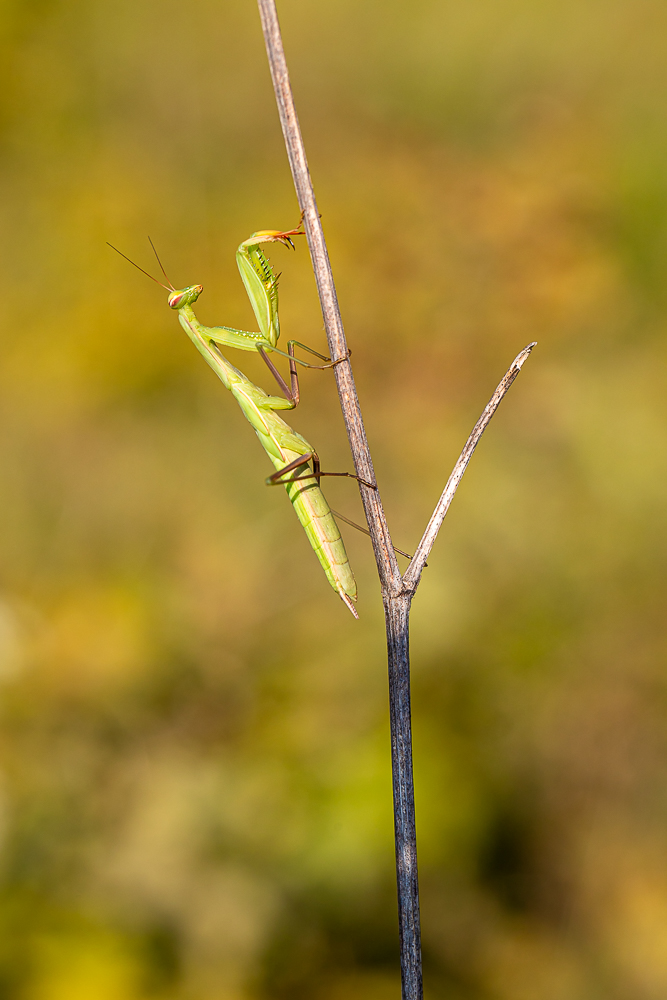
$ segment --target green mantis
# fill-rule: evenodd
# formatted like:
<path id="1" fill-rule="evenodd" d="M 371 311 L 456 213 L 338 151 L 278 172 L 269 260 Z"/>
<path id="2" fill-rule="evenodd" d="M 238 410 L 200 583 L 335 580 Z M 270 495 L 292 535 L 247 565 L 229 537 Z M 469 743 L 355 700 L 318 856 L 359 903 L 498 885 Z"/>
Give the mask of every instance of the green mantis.
<path id="1" fill-rule="evenodd" d="M 262 249 L 262 243 L 278 243 L 293 248 L 292 236 L 302 234 L 300 229 L 287 231 L 259 230 L 237 248 L 236 260 L 260 330 L 258 334 L 229 327 L 205 327 L 198 321 L 192 307 L 202 292 L 202 285 L 194 285 L 178 290 L 170 283 L 158 257 L 158 262 L 168 285 L 157 282 L 169 292 L 168 303 L 178 314 L 181 325 L 206 361 L 234 397 L 277 471 L 266 479 L 267 485 L 283 484 L 298 517 L 331 585 L 355 617 L 356 584 L 337 524 L 318 483 L 323 475 L 357 477 L 350 473 L 326 473 L 321 471 L 318 455 L 309 443 L 280 417 L 276 411 L 293 409 L 299 402 L 299 386 L 296 364 L 318 368 L 327 368 L 341 362 L 333 362 L 297 341 L 289 341 L 287 354 L 276 347 L 280 333 L 278 313 L 278 279 Z M 242 350 L 259 352 L 280 386 L 283 396 L 272 396 L 256 385 L 226 359 L 218 345 Z M 272 350 L 289 358 L 290 385 L 289 387 L 268 357 Z M 293 356 L 296 344 L 325 361 L 324 365 L 311 365 Z"/>

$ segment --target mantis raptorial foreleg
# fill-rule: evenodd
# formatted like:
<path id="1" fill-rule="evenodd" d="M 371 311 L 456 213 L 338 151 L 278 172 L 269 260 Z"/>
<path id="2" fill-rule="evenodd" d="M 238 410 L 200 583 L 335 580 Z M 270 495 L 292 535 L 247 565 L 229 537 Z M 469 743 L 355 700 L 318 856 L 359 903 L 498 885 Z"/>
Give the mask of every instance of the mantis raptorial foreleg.
<path id="1" fill-rule="evenodd" d="M 210 340 L 222 346 L 248 351 L 259 351 L 284 394 L 296 406 L 300 397 L 297 365 L 312 369 L 322 370 L 333 367 L 349 358 L 349 352 L 345 357 L 333 360 L 297 340 L 288 340 L 286 352 L 277 347 L 280 331 L 278 307 L 278 281 L 280 276 L 276 275 L 262 248 L 264 243 L 279 243 L 294 250 L 293 236 L 305 235 L 300 226 L 290 231 L 260 230 L 238 246 L 236 254 L 237 265 L 260 329 L 259 334 L 228 327 L 200 327 L 202 334 Z M 290 388 L 266 355 L 270 352 L 275 352 L 289 359 L 290 373 Z M 294 347 L 299 347 L 324 361 L 323 365 L 312 364 L 296 357 Z"/>

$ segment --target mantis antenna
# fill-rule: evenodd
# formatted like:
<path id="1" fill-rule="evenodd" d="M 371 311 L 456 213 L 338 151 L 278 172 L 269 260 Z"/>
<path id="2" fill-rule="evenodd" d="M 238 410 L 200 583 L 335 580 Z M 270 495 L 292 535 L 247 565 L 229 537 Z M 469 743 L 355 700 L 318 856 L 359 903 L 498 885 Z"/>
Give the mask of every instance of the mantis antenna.
<path id="1" fill-rule="evenodd" d="M 164 267 L 160 259 L 156 249 L 149 235 L 148 238 L 149 242 L 154 253 L 161 270 L 169 286 L 173 290 L 175 290 L 173 285 L 167 275 Z"/>
<path id="2" fill-rule="evenodd" d="M 125 259 L 153 281 L 168 291 L 175 291 L 173 285 L 169 284 L 169 286 L 165 285 L 152 275 L 137 264 L 121 251 L 113 245 L 107 241 L 107 244 Z M 165 279 L 166 277 L 168 282 L 169 280 L 165 273 Z"/>

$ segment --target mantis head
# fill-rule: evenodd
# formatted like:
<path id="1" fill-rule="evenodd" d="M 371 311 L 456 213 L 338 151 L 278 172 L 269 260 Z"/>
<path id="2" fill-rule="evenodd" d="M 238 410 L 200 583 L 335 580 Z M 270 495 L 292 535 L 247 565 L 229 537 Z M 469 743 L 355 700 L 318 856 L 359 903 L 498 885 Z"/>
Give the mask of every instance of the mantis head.
<path id="1" fill-rule="evenodd" d="M 185 287 L 183 290 L 172 290 L 169 295 L 168 303 L 171 308 L 176 310 L 186 305 L 191 305 L 196 301 L 203 290 L 203 286 L 200 284 Z"/>

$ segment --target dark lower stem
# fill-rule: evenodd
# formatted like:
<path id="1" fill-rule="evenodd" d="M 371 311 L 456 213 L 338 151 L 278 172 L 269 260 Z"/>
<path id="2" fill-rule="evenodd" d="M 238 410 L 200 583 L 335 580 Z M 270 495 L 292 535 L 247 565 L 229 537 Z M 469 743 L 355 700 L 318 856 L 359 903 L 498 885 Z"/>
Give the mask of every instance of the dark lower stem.
<path id="1" fill-rule="evenodd" d="M 402 1000 L 423 1000 L 418 877 L 417 864 L 411 724 L 409 644 L 409 628 L 410 596 L 402 595 L 384 599 L 388 655 L 395 839 L 402 983 Z"/>

